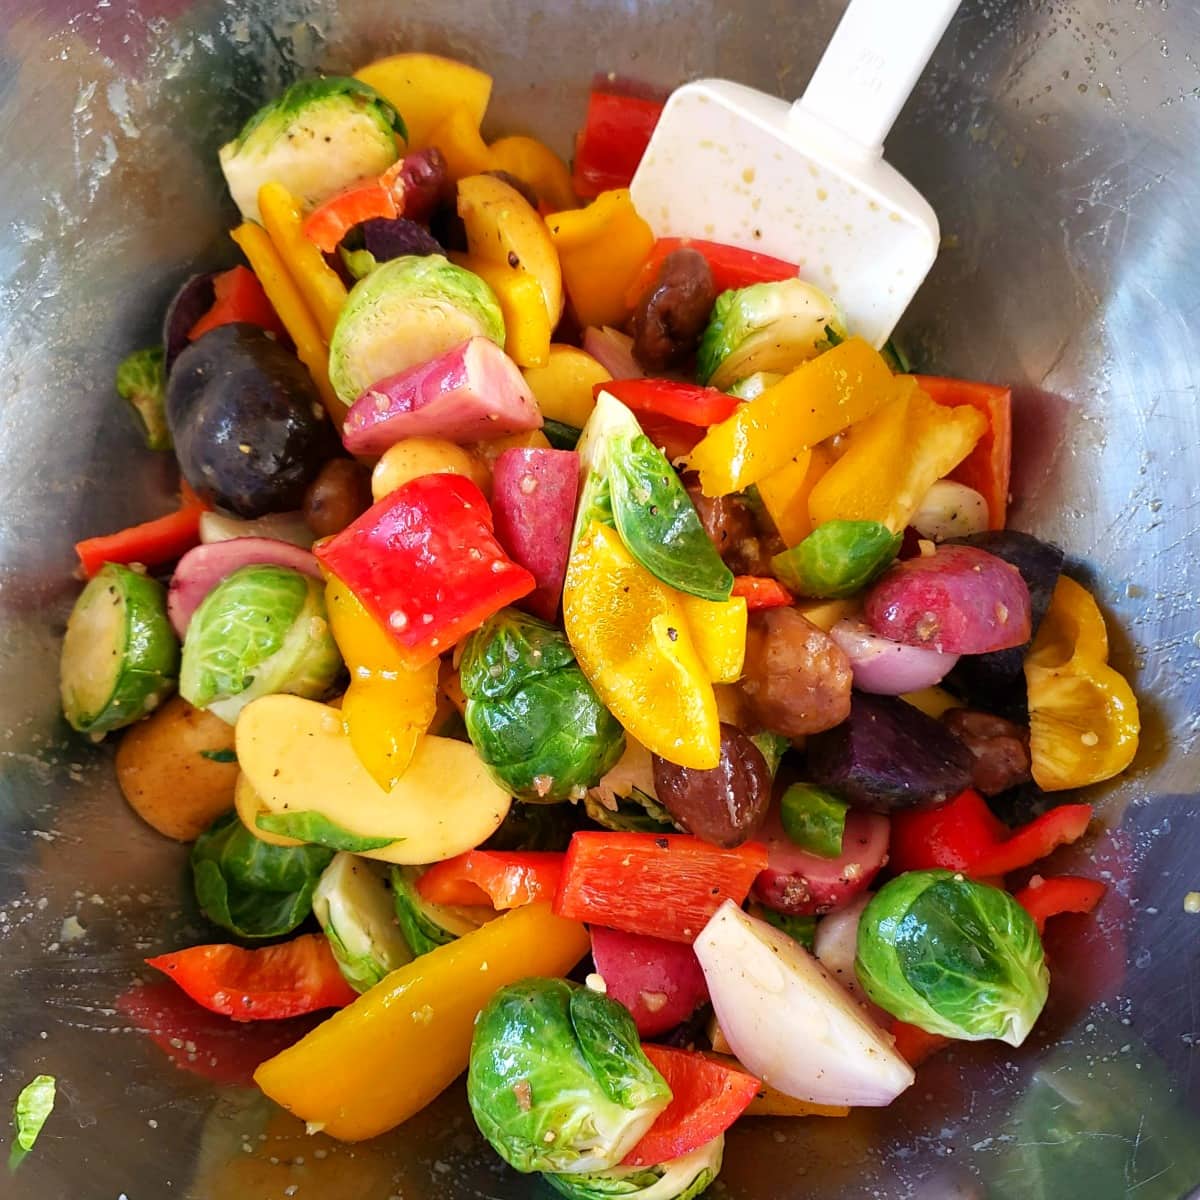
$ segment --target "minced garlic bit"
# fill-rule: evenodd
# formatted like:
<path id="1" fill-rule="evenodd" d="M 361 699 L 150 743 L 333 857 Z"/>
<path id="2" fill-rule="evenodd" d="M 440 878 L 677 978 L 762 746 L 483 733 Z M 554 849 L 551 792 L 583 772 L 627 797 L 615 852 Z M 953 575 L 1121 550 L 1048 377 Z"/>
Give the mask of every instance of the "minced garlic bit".
<path id="1" fill-rule="evenodd" d="M 1184 911 L 1189 914 L 1200 914 L 1200 892 L 1192 891 L 1185 895 L 1183 903 Z"/>
<path id="2" fill-rule="evenodd" d="M 922 557 L 933 557 L 936 553 L 937 548 L 934 541 L 927 539 L 918 539 L 918 549 Z"/>
<path id="3" fill-rule="evenodd" d="M 662 992 L 641 991 L 638 995 L 646 1009 L 652 1014 L 661 1011 L 666 1005 L 668 1001 L 668 997 L 666 993 Z"/>
<path id="4" fill-rule="evenodd" d="M 602 995 L 607 995 L 607 984 L 604 978 L 600 974 L 592 972 L 588 974 L 585 979 L 585 986 L 590 990 Z"/>

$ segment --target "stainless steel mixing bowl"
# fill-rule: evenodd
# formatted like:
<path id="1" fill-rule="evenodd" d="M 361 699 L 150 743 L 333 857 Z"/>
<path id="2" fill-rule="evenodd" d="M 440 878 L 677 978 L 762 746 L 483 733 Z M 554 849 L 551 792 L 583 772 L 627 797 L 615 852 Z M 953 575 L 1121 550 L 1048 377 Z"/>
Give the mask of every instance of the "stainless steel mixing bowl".
<path id="1" fill-rule="evenodd" d="M 5 0 L 0 6 L 0 578 L 0 1107 L 40 1070 L 58 1076 L 61 1098 L 36 1150 L 13 1173 L 0 1169 L 0 1195 L 48 1200 L 226 1200 L 523 1197 L 544 1192 L 501 1167 L 475 1135 L 457 1088 L 395 1135 L 349 1149 L 304 1132 L 237 1081 L 264 1031 L 160 1026 L 157 1043 L 124 997 L 145 956 L 201 936 L 179 848 L 160 840 L 128 812 L 112 782 L 110 750 L 71 736 L 57 713 L 57 646 L 74 593 L 72 541 L 166 510 L 168 465 L 141 447 L 110 383 L 120 355 L 154 338 L 164 300 L 189 268 L 234 261 L 215 149 L 253 108 L 301 72 L 345 69 L 398 48 L 434 48 L 484 65 L 498 77 L 490 131 L 538 131 L 567 151 L 593 70 L 614 70 L 661 86 L 712 73 L 796 95 L 840 13 L 838 0 L 88 0 Z M 1061 541 L 1104 600 L 1117 664 L 1135 679 L 1146 723 L 1141 753 L 1126 778 L 1096 791 L 1104 828 L 1071 862 L 1112 884 L 1098 920 L 1064 918 L 1049 939 L 1055 997 L 1036 1035 L 1019 1051 L 979 1044 L 937 1058 L 895 1107 L 838 1121 L 748 1122 L 731 1136 L 722 1194 L 740 1198 L 963 1197 L 1174 1200 L 1200 1183 L 1197 1054 L 1200 917 L 1184 913 L 1184 894 L 1200 886 L 1200 746 L 1200 417 L 1200 307 L 1193 275 L 1200 248 L 1200 24 L 1195 0 L 967 0 L 889 143 L 889 157 L 929 198 L 942 219 L 944 250 L 903 327 L 924 358 L 944 371 L 1012 382 L 1018 399 L 1014 524 Z"/>

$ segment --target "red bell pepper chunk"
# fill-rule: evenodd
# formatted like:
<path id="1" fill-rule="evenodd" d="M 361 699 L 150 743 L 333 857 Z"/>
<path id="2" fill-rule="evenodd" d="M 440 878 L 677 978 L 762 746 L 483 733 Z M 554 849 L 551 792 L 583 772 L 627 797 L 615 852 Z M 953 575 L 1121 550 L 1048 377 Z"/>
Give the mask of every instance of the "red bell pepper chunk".
<path id="1" fill-rule="evenodd" d="M 492 906 L 500 911 L 539 901 L 551 901 L 557 891 L 565 855 L 557 852 L 528 851 L 522 852 L 501 852 L 474 850 L 435 864 L 422 874 L 417 883 L 417 890 L 426 901 L 443 905 Z"/>
<path id="2" fill-rule="evenodd" d="M 652 1166 L 686 1154 L 708 1143 L 731 1127 L 755 1097 L 761 1085 L 754 1076 L 699 1053 L 652 1044 L 643 1044 L 643 1051 L 666 1081 L 672 1092 L 672 1099 L 641 1140 L 622 1162 L 622 1166 Z"/>
<path id="3" fill-rule="evenodd" d="M 923 390 L 937 403 L 944 406 L 970 405 L 988 417 L 988 428 L 971 452 L 951 473 L 949 478 L 979 491 L 987 501 L 989 513 L 989 529 L 1005 528 L 1011 472 L 1012 428 L 1011 405 L 1011 389 L 977 382 L 917 375 L 916 379 Z"/>
<path id="4" fill-rule="evenodd" d="M 377 178 L 354 184 L 324 201 L 304 221 L 301 232 L 324 253 L 333 254 L 347 233 L 358 225 L 375 218 L 395 219 L 404 213 L 404 187 L 399 175 L 403 165 L 402 159 Z"/>
<path id="5" fill-rule="evenodd" d="M 918 1027 L 896 1019 L 889 1029 L 895 1041 L 894 1049 L 914 1068 L 950 1044 L 952 1040 L 942 1035 L 928 1032 Z"/>
<path id="6" fill-rule="evenodd" d="M 324 934 L 306 934 L 289 941 L 252 950 L 228 944 L 202 945 L 144 960 L 174 981 L 187 995 L 207 1009 L 243 1021 L 287 1018 L 330 1007 L 344 1007 L 358 996 L 342 976 Z"/>
<path id="7" fill-rule="evenodd" d="M 740 407 L 742 401 L 715 388 L 662 379 L 631 378 L 618 380 L 611 380 L 594 385 L 593 391 L 597 399 L 601 391 L 607 391 L 640 416 L 648 413 L 703 428 L 725 421 Z"/>
<path id="8" fill-rule="evenodd" d="M 567 852 L 553 911 L 568 919 L 690 944 L 726 898 L 742 904 L 755 878 L 767 865 L 767 847 L 751 842 L 734 849 L 721 849 L 692 836 L 584 831 L 575 833 Z"/>
<path id="9" fill-rule="evenodd" d="M 708 262 L 717 293 L 765 282 L 774 282 L 798 277 L 799 265 L 748 249 L 700 239 L 677 237 L 664 237 L 656 241 L 644 266 L 627 291 L 625 298 L 629 308 L 633 309 L 656 280 L 663 260 L 677 249 L 690 248 L 702 254 Z"/>
<path id="10" fill-rule="evenodd" d="M 210 330 L 229 323 L 248 323 L 258 326 L 280 338 L 286 338 L 286 331 L 253 271 L 245 266 L 240 265 L 215 276 L 213 280 L 214 302 L 210 310 L 194 324 L 187 334 L 189 341 L 194 341 Z"/>
<path id="11" fill-rule="evenodd" d="M 575 193 L 583 199 L 592 198 L 607 190 L 629 187 L 663 109 L 662 103 L 641 98 L 592 90 L 584 126 L 577 136 L 572 180 Z"/>
<path id="12" fill-rule="evenodd" d="M 1040 933 L 1044 932 L 1046 921 L 1051 917 L 1066 913 L 1089 913 L 1099 904 L 1107 889 L 1103 883 L 1083 877 L 1065 875 L 1052 877 L 1034 876 L 1026 886 L 1014 894 L 1014 898 L 1032 917 Z"/>
<path id="13" fill-rule="evenodd" d="M 1076 841 L 1086 829 L 1093 813 L 1090 804 L 1066 805 L 1053 809 L 1011 833 L 976 791 L 968 789 L 938 808 L 924 811 L 907 810 L 893 814 L 889 862 L 894 873 L 938 867 L 965 872 L 976 878 L 1004 875 L 1040 860 L 1060 846 Z"/>
<path id="14" fill-rule="evenodd" d="M 114 533 L 81 540 L 75 547 L 84 576 L 90 580 L 107 562 L 123 564 L 139 563 L 146 566 L 158 566 L 175 560 L 200 543 L 199 525 L 201 514 L 211 508 L 184 482 L 181 486 L 181 506 L 176 512 Z"/>
<path id="15" fill-rule="evenodd" d="M 772 577 L 742 576 L 735 576 L 732 595 L 742 597 L 746 600 L 748 611 L 788 606 L 794 603 L 794 597 L 780 582 Z"/>
<path id="16" fill-rule="evenodd" d="M 313 549 L 318 559 L 355 594 L 371 615 L 389 632 L 405 661 L 414 668 L 430 661 L 477 627 L 490 615 L 534 590 L 535 577 L 509 559 L 494 536 L 492 515 L 479 486 L 461 475 L 442 473 L 417 477 L 380 500 L 334 538 Z"/>

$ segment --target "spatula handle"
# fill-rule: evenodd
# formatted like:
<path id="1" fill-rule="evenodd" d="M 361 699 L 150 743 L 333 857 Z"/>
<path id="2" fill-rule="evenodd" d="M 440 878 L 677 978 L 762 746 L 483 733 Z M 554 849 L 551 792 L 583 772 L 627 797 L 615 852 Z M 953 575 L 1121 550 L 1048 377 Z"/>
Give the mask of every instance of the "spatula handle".
<path id="1" fill-rule="evenodd" d="M 850 141 L 861 155 L 880 155 L 885 138 L 958 7 L 961 0 L 851 0 L 801 99 L 794 104 L 793 119 L 815 118 Z"/>

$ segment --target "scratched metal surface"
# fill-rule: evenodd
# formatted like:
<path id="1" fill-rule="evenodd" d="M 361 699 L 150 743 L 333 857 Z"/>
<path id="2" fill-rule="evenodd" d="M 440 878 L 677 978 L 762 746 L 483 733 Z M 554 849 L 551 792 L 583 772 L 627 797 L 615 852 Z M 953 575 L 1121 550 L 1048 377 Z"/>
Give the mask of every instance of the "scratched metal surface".
<path id="1" fill-rule="evenodd" d="M 69 736 L 56 714 L 55 650 L 73 594 L 71 541 L 165 509 L 167 470 L 138 444 L 109 387 L 114 363 L 152 335 L 165 297 L 191 264 L 232 261 L 214 151 L 249 111 L 295 74 L 316 66 L 338 70 L 400 47 L 439 49 L 487 65 L 499 78 L 492 131 L 538 130 L 566 150 L 593 69 L 613 69 L 665 86 L 695 74 L 720 74 L 792 95 L 802 86 L 841 7 L 835 0 L 761 0 L 751 7 L 708 0 L 355 0 L 206 0 L 5 0 L 0 28 L 0 350 L 0 771 L 0 1108 L 39 1070 L 60 1078 L 60 1102 L 34 1154 L 13 1173 L 0 1167 L 0 1196 L 54 1200 L 226 1200 L 523 1197 L 541 1193 L 482 1150 L 456 1091 L 395 1135 L 352 1149 L 305 1135 L 240 1082 L 279 1031 L 168 1028 L 157 1043 L 138 1031 L 139 958 L 202 934 L 186 892 L 183 856 L 132 819 L 112 785 L 110 751 Z M 837 1122 L 757 1123 L 731 1136 L 722 1194 L 737 1198 L 959 1197 L 1176 1200 L 1200 1181 L 1196 918 L 1182 913 L 1183 893 L 1200 886 L 1197 729 L 1200 724 L 1200 407 L 1200 319 L 1192 272 L 1200 250 L 1200 14 L 1186 0 L 968 0 L 889 144 L 890 157 L 928 196 L 943 220 L 945 251 L 905 324 L 909 337 L 939 369 L 1010 381 L 1019 395 L 1016 524 L 1063 541 L 1111 614 L 1116 661 L 1136 679 L 1148 732 L 1131 776 L 1098 792 L 1106 828 L 1078 858 L 1114 885 L 1097 923 L 1067 919 L 1051 939 L 1055 1000 L 1037 1035 L 1018 1053 L 978 1046 L 935 1061 L 894 1109 Z"/>

